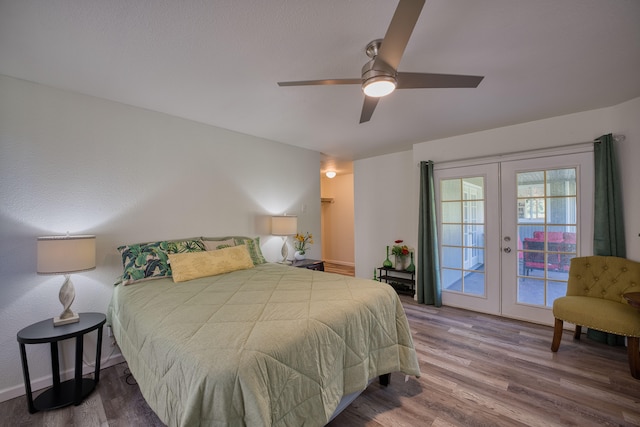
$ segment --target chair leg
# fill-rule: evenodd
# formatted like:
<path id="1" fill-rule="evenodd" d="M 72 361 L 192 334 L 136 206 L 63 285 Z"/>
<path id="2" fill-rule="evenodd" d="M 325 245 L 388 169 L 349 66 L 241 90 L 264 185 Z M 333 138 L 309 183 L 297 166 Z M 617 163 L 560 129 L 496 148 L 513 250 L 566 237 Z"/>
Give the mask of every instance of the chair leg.
<path id="1" fill-rule="evenodd" d="M 627 345 L 628 355 L 630 370 L 632 377 L 636 379 L 640 379 L 640 354 L 639 356 L 640 348 L 640 337 L 627 337 Z"/>
<path id="2" fill-rule="evenodd" d="M 561 341 L 563 330 L 563 320 L 557 318 L 555 319 L 554 332 L 551 348 L 552 352 L 557 352 L 558 349 Z"/>
<path id="3" fill-rule="evenodd" d="M 581 334 L 581 325 L 576 325 L 574 335 L 574 339 L 576 340 L 580 340 Z"/>

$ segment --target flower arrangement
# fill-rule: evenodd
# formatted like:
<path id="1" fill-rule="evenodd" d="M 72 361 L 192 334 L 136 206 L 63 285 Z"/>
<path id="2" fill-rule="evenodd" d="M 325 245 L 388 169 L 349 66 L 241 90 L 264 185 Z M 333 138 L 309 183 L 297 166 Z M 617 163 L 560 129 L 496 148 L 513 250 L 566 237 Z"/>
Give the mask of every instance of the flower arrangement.
<path id="1" fill-rule="evenodd" d="M 396 256 L 407 257 L 411 252 L 407 245 L 403 245 L 403 240 L 395 240 L 394 244 L 392 248 L 391 253 Z"/>
<path id="2" fill-rule="evenodd" d="M 313 237 L 311 233 L 306 232 L 304 235 L 300 234 L 296 234 L 294 238 L 295 243 L 294 244 L 295 249 L 303 255 L 305 254 L 309 244 L 310 245 L 313 244 Z"/>

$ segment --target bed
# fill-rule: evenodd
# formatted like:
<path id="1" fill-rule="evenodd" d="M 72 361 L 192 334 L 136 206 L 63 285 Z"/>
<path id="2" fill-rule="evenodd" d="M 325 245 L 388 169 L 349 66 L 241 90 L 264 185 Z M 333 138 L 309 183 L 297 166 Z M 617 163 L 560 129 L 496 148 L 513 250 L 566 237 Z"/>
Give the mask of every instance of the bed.
<path id="1" fill-rule="evenodd" d="M 343 396 L 363 391 L 372 379 L 398 370 L 408 375 L 420 376 L 417 359 L 406 317 L 396 292 L 385 283 L 265 262 L 252 256 L 247 240 L 236 240 L 249 256 L 251 265 L 208 276 L 209 272 L 201 273 L 201 262 L 186 276 L 177 271 L 177 254 L 168 254 L 173 271 L 165 269 L 164 275 L 126 281 L 115 286 L 108 317 L 115 338 L 145 399 L 161 420 L 169 426 L 320 426 L 329 422 Z M 210 257 L 232 249 L 221 245 L 197 257 Z M 147 265 L 150 257 L 135 251 L 127 259 L 146 260 Z"/>

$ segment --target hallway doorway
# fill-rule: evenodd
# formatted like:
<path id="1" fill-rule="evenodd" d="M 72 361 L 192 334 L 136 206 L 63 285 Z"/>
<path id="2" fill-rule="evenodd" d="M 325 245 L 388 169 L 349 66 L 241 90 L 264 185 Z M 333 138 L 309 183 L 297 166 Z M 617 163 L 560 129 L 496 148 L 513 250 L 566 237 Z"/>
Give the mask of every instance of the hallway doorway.
<path id="1" fill-rule="evenodd" d="M 328 178 L 323 172 L 321 176 L 321 227 L 322 257 L 327 271 L 331 271 L 333 265 L 340 272 L 349 272 L 355 269 L 354 256 L 355 249 L 354 236 L 354 188 L 353 173 L 351 169 L 342 169 L 332 178 Z"/>

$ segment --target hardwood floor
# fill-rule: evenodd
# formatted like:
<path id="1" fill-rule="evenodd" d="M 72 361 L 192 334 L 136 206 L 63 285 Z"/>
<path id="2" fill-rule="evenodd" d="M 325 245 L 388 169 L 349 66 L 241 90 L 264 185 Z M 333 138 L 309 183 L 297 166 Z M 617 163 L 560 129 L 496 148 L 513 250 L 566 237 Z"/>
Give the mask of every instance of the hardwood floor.
<path id="1" fill-rule="evenodd" d="M 60 409 L 29 414 L 25 396 L 19 397 L 0 404 L 0 427 L 65 427 L 69 426 L 84 427 L 161 427 L 165 426 L 146 403 L 133 379 L 129 376 L 126 362 L 101 370 L 100 381 L 93 393 L 78 406 L 70 406 Z"/>
<path id="2" fill-rule="evenodd" d="M 352 266 L 348 266 L 341 264 L 333 263 L 324 261 L 325 271 L 344 275 L 351 276 L 355 276 L 355 268 Z"/>
<path id="3" fill-rule="evenodd" d="M 580 341 L 573 341 L 571 332 L 565 331 L 559 351 L 555 354 L 550 351 L 552 328 L 448 307 L 438 308 L 417 305 L 411 298 L 401 297 L 411 326 L 422 372 L 421 379 L 409 378 L 406 382 L 403 374 L 394 373 L 388 388 L 373 384 L 349 407 L 331 423 L 330 427 L 351 426 L 600 426 L 640 426 L 640 382 L 630 376 L 625 347 L 610 347 L 583 337 Z"/>
<path id="4" fill-rule="evenodd" d="M 640 426 L 640 382 L 630 377 L 625 347 L 610 347 L 584 338 L 577 342 L 573 341 L 571 332 L 565 331 L 559 351 L 555 354 L 550 351 L 552 328 L 446 307 L 440 308 L 418 305 L 407 297 L 401 297 L 411 326 L 422 372 L 420 379 L 393 373 L 390 387 L 383 388 L 375 382 L 331 423 L 329 427 L 434 426 Z M 82 405 L 30 415 L 27 411 L 25 397 L 20 397 L 0 404 L 0 426 L 163 426 L 144 401 L 137 386 L 126 384 L 126 363 L 102 370 L 99 387 Z"/>

